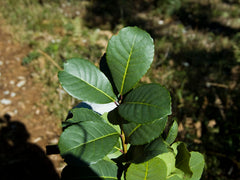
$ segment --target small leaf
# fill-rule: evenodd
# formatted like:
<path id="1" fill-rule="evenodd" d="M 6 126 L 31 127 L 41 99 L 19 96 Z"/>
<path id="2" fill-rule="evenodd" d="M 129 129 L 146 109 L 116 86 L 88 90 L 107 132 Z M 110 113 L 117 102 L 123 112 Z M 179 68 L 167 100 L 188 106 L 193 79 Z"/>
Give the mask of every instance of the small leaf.
<path id="1" fill-rule="evenodd" d="M 71 157 L 75 157 L 76 159 L 80 159 L 88 163 L 92 163 L 98 161 L 106 155 L 111 151 L 118 141 L 119 135 L 117 131 L 109 125 L 103 122 L 89 121 L 84 121 L 73 125 L 69 127 L 64 130 L 60 137 L 59 144 L 60 153 L 68 164 L 74 164 Z"/>
<path id="2" fill-rule="evenodd" d="M 170 129 L 166 139 L 165 141 L 170 144 L 172 144 L 176 138 L 178 133 L 178 125 L 175 119 Z"/>
<path id="3" fill-rule="evenodd" d="M 122 124 L 123 128 L 127 142 L 133 145 L 140 145 L 145 144 L 150 142 L 161 135 L 165 127 L 167 121 L 167 117 L 164 117 L 164 118 L 157 120 L 147 124 L 138 124 L 134 123 Z"/>
<path id="4" fill-rule="evenodd" d="M 190 168 L 193 173 L 192 177 L 187 180 L 199 180 L 201 178 L 204 167 L 204 161 L 205 163 L 203 155 L 198 152 L 190 152 L 191 155 L 190 160 Z"/>
<path id="5" fill-rule="evenodd" d="M 176 168 L 177 168 L 183 171 L 185 175 L 185 177 L 190 177 L 192 176 L 192 172 L 190 168 L 189 161 L 190 163 L 190 158 L 191 156 L 188 150 L 187 149 L 185 144 L 181 142 L 177 142 L 172 145 L 173 150 L 174 148 L 174 152 L 176 155 L 176 166 L 175 164 Z"/>
<path id="6" fill-rule="evenodd" d="M 117 168 L 116 164 L 110 161 L 103 160 L 101 160 L 96 163 L 89 166 L 86 164 L 79 166 L 69 166 L 69 165 L 64 168 L 61 175 L 62 178 L 60 179 L 65 180 L 79 180 L 77 179 L 94 180 L 117 180 Z"/>
<path id="7" fill-rule="evenodd" d="M 164 88 L 161 86 L 157 84 L 145 84 L 135 89 L 128 94 L 121 105 L 119 107 L 119 114 L 125 119 L 131 122 L 134 122 L 139 124 L 152 122 L 153 121 L 167 116 L 171 114 L 171 98 L 168 91 Z"/>
<path id="8" fill-rule="evenodd" d="M 129 91 L 141 78 L 147 71 L 149 69 L 154 57 L 154 45 L 152 39 L 148 33 L 136 27 L 126 27 L 121 30 L 118 35 L 112 37 L 108 43 L 107 52 L 107 62 L 113 77 L 114 81 L 119 93 L 123 95 Z"/>
<path id="9" fill-rule="evenodd" d="M 95 66 L 90 62 L 86 60 L 76 58 L 66 61 L 68 62 L 64 64 L 64 71 L 60 71 L 58 74 L 59 79 L 62 86 L 70 95 L 78 99 L 95 103 L 99 103 L 101 104 L 113 102 L 115 101 L 116 97 L 112 89 L 112 87 L 109 81 L 103 73 Z"/>
<path id="10" fill-rule="evenodd" d="M 131 145 L 126 155 L 128 162 L 139 163 L 141 163 L 149 160 L 159 155 L 160 154 L 170 152 L 172 151 L 169 145 L 164 141 L 162 137 L 160 137 L 147 144 L 143 145 Z"/>
<path id="11" fill-rule="evenodd" d="M 144 163 L 138 164 L 131 164 L 126 173 L 126 179 L 129 180 L 165 180 L 167 175 L 167 167 L 164 161 L 158 158 L 154 158 Z"/>
<path id="12" fill-rule="evenodd" d="M 164 161 L 167 167 L 167 176 L 169 176 L 171 172 L 173 172 L 175 169 L 175 156 L 173 152 L 169 152 L 167 153 L 163 153 L 157 156 L 159 158 Z"/>

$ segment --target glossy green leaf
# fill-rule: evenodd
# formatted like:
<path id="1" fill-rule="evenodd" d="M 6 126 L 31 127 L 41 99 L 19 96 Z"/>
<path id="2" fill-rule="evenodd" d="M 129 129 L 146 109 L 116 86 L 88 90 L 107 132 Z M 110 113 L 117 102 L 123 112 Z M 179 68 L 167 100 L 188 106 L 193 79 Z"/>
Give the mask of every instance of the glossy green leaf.
<path id="1" fill-rule="evenodd" d="M 131 145 L 126 155 L 128 162 L 139 163 L 141 163 L 149 160 L 163 153 L 171 152 L 172 150 L 168 144 L 164 141 L 162 137 L 160 137 L 147 144 L 143 145 Z"/>
<path id="2" fill-rule="evenodd" d="M 79 166 L 66 166 L 63 170 L 61 177 L 62 180 L 78 180 L 82 179 L 89 180 L 117 180 L 117 168 L 116 164 L 110 161 L 102 160 L 101 160 L 96 163 L 89 166 L 87 164 Z"/>
<path id="3" fill-rule="evenodd" d="M 95 66 L 90 62 L 86 60 L 82 59 L 75 58 L 67 61 L 64 65 L 64 70 L 59 72 L 58 75 L 61 84 L 64 89 L 72 96 L 78 99 L 85 101 L 102 104 L 106 103 L 113 102 L 115 101 L 116 97 L 112 89 L 111 83 L 109 81 L 105 75 Z"/>
<path id="4" fill-rule="evenodd" d="M 122 117 L 128 121 L 138 123 L 136 124 L 148 123 L 161 118 L 166 117 L 166 116 L 171 114 L 171 98 L 169 92 L 163 87 L 158 84 L 146 84 L 141 86 L 140 86 L 129 93 L 126 97 L 123 102 L 124 103 L 119 106 L 119 113 Z"/>
<path id="5" fill-rule="evenodd" d="M 71 156 L 77 158 L 75 159 L 80 159 L 88 163 L 96 162 L 102 158 L 110 152 L 114 147 L 118 141 L 119 135 L 117 131 L 108 124 L 103 122 L 89 121 L 84 121 L 73 125 L 69 127 L 64 130 L 60 137 L 59 144 L 60 153 L 64 158 L 67 163 L 73 163 Z"/>
<path id="6" fill-rule="evenodd" d="M 204 160 L 204 156 L 198 152 L 190 152 L 191 155 L 190 160 L 190 168 L 193 173 L 193 174 L 191 178 L 188 178 L 188 180 L 199 180 L 201 178 L 204 167 L 205 162 Z"/>
<path id="7" fill-rule="evenodd" d="M 167 175 L 167 167 L 164 161 L 158 158 L 154 158 L 144 163 L 138 164 L 131 164 L 126 173 L 126 179 L 129 180 L 165 180 Z"/>
<path id="8" fill-rule="evenodd" d="M 127 142 L 133 145 L 140 145 L 145 144 L 150 142 L 161 135 L 166 125 L 167 119 L 167 117 L 164 117 L 164 118 L 157 120 L 147 124 L 138 124 L 134 123 L 122 124 L 123 128 Z"/>
<path id="9" fill-rule="evenodd" d="M 165 141 L 170 144 L 172 144 L 175 140 L 177 136 L 178 132 L 178 125 L 176 121 L 174 121 L 168 133 L 167 137 Z"/>
<path id="10" fill-rule="evenodd" d="M 97 113 L 90 109 L 84 108 L 76 108 L 69 111 L 72 113 L 73 117 L 69 119 L 68 118 L 65 122 L 64 121 L 62 126 L 65 127 L 70 126 L 68 125 L 79 123 L 79 122 L 90 121 L 103 122 L 104 120 L 104 119 L 100 117 Z"/>
<path id="11" fill-rule="evenodd" d="M 154 57 L 154 45 L 152 39 L 148 33 L 136 27 L 126 27 L 121 30 L 118 35 L 113 36 L 110 40 L 108 44 L 107 51 L 107 62 L 109 66 L 114 82 L 120 94 L 123 95 L 129 91 L 141 78 L 147 71 L 149 69 Z"/>
<path id="12" fill-rule="evenodd" d="M 173 149 L 176 156 L 176 166 L 175 164 L 176 168 L 177 168 L 183 171 L 185 175 L 185 177 L 189 177 L 188 178 L 192 176 L 192 172 L 190 168 L 190 165 L 189 164 L 191 155 L 189 151 L 187 149 L 185 143 L 179 142 L 174 143 L 171 147 L 173 148 Z"/>

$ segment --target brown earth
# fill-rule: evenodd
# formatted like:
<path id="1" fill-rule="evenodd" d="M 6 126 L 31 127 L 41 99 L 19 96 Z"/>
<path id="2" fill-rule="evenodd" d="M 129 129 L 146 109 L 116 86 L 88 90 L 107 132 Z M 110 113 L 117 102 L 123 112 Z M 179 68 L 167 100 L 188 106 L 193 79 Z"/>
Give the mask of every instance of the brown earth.
<path id="1" fill-rule="evenodd" d="M 17 121 L 21 123 L 26 127 L 26 131 L 30 134 L 28 141 L 30 143 L 38 146 L 45 152 L 46 145 L 53 144 L 57 144 L 61 131 L 60 124 L 61 120 L 53 116 L 55 115 L 50 114 L 45 105 L 41 103 L 41 93 L 43 89 L 43 84 L 42 84 L 33 80 L 33 70 L 29 66 L 25 66 L 21 65 L 22 58 L 27 55 L 30 50 L 29 48 L 21 45 L 14 41 L 10 33 L 9 34 L 4 26 L 0 26 L 0 118 L 6 114 L 10 114 L 12 121 Z M 53 163 L 58 173 L 61 171 L 64 166 L 62 158 L 58 155 L 51 155 L 47 157 L 53 162 Z M 1 118 L 2 122 L 0 120 L 0 130 L 8 125 L 6 122 L 3 122 L 3 118 Z M 13 146 L 14 141 L 12 142 L 7 142 Z M 4 156 L 4 154 L 0 154 L 0 156 Z"/>

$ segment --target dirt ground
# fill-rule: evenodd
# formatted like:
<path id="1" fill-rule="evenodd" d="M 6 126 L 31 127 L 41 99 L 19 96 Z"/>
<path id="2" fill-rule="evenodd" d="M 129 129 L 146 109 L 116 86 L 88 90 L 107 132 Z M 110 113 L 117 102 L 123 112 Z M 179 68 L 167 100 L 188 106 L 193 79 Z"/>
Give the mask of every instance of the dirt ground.
<path id="1" fill-rule="evenodd" d="M 57 144 L 61 131 L 61 120 L 56 118 L 51 114 L 47 110 L 46 106 L 40 103 L 41 97 L 41 91 L 43 88 L 43 84 L 37 83 L 33 80 L 33 69 L 29 68 L 29 66 L 22 66 L 21 63 L 23 57 L 31 50 L 27 47 L 22 46 L 13 40 L 12 36 L 7 31 L 4 26 L 0 26 L 0 118 L 7 114 L 11 116 L 11 121 L 17 121 L 21 123 L 25 126 L 26 130 L 29 134 L 28 142 L 38 146 L 45 152 L 46 145 L 53 144 Z M 46 157 L 48 157 L 53 163 L 57 171 L 59 174 L 64 166 L 64 163 L 60 155 L 50 155 Z M 0 122 L 0 129 L 7 126 L 7 122 L 3 122 L 3 118 L 1 118 L 2 122 Z"/>

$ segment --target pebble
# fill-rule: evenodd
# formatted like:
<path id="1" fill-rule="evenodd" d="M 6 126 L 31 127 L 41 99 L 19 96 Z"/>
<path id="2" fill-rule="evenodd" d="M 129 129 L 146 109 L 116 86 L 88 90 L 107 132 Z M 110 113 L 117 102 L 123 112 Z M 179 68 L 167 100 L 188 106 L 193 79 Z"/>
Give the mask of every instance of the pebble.
<path id="1" fill-rule="evenodd" d="M 39 115 L 40 114 L 40 110 L 38 108 L 35 112 L 36 115 Z"/>
<path id="2" fill-rule="evenodd" d="M 5 95 L 11 94 L 10 93 L 10 91 L 7 90 L 2 93 Z"/>
<path id="3" fill-rule="evenodd" d="M 14 80 L 10 80 L 10 84 L 13 85 L 15 84 L 15 81 Z"/>
<path id="4" fill-rule="evenodd" d="M 34 143 L 36 143 L 42 140 L 42 137 L 38 137 L 34 139 L 33 142 Z"/>
<path id="5" fill-rule="evenodd" d="M 58 138 L 55 138 L 50 140 L 50 144 L 57 144 L 59 140 Z"/>
<path id="6" fill-rule="evenodd" d="M 2 60 L 1 62 L 0 60 L 0 66 L 4 65 L 3 64 Z"/>
<path id="7" fill-rule="evenodd" d="M 23 76 L 18 76 L 18 79 L 21 80 L 25 80 L 25 77 Z"/>
<path id="8" fill-rule="evenodd" d="M 15 92 L 11 92 L 10 96 L 13 97 L 17 96 L 16 95 L 16 93 Z"/>
<path id="9" fill-rule="evenodd" d="M 10 100 L 6 99 L 2 99 L 0 102 L 1 102 L 1 104 L 5 105 L 9 105 L 13 102 Z"/>
<path id="10" fill-rule="evenodd" d="M 159 25 L 163 25 L 164 23 L 164 21 L 163 20 L 159 20 L 158 23 Z"/>
<path id="11" fill-rule="evenodd" d="M 17 87 L 19 87 L 19 88 L 23 86 L 24 84 L 25 86 L 26 80 L 22 80 L 17 83 Z"/>

